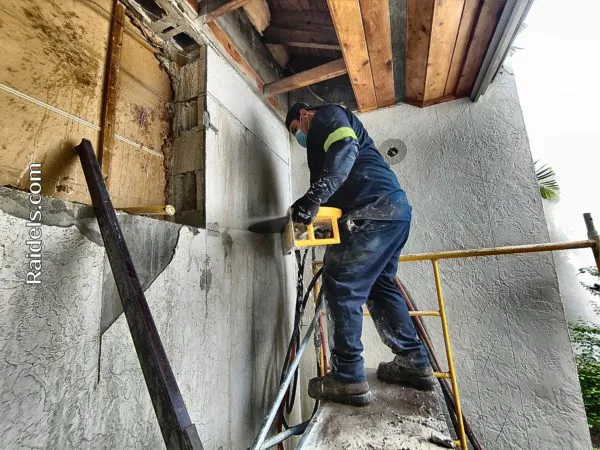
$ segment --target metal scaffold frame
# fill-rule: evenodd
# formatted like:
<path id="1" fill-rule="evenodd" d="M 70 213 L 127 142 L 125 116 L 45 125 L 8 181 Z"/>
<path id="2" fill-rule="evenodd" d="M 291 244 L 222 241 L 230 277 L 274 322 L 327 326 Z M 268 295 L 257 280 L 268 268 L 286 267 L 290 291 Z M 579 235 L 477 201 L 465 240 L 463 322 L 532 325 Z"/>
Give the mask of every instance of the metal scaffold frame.
<path id="1" fill-rule="evenodd" d="M 444 344 L 449 370 L 434 372 L 434 376 L 440 380 L 449 379 L 451 384 L 451 394 L 453 398 L 456 417 L 456 432 L 458 439 L 454 444 L 464 450 L 468 449 L 467 438 L 452 350 L 439 264 L 439 260 L 546 252 L 588 248 L 592 250 L 597 267 L 600 271 L 600 237 L 594 225 L 591 215 L 587 212 L 584 216 L 587 231 L 588 239 L 579 241 L 510 246 L 423 253 L 417 254 L 402 255 L 399 260 L 403 262 L 431 261 L 432 265 L 438 305 L 438 310 L 419 311 L 415 310 L 408 311 L 411 317 L 439 317 L 441 321 Z M 268 448 L 266 443 L 273 445 L 301 431 L 295 428 L 291 431 L 282 433 L 266 441 L 267 434 L 293 375 L 293 371 L 299 364 L 302 355 L 306 349 L 310 335 L 316 328 L 320 334 L 320 349 L 317 357 L 319 361 L 320 376 L 325 376 L 327 368 L 327 340 L 323 335 L 325 328 L 326 313 L 320 312 L 322 304 L 322 293 L 320 284 L 317 280 L 313 286 L 313 296 L 316 307 L 316 312 L 302 343 L 301 350 L 297 354 L 284 382 L 280 387 L 274 403 L 251 449 L 263 449 Z M 315 260 L 313 264 L 313 272 L 315 276 L 323 267 L 323 261 Z M 365 312 L 364 316 L 369 316 L 369 312 Z M 307 428 L 303 422 L 303 428 Z"/>

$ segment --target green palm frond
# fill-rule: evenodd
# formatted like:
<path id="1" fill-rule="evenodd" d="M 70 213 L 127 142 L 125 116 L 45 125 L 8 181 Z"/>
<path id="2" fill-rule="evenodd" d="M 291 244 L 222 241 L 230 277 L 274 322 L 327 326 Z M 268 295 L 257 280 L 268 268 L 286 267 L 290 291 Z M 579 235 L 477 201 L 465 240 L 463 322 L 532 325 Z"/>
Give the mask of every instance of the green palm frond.
<path id="1" fill-rule="evenodd" d="M 535 161 L 536 173 L 536 177 L 538 182 L 540 193 L 543 199 L 552 199 L 558 197 L 560 188 L 556 179 L 556 175 L 554 171 L 550 166 L 546 165 L 538 165 L 539 161 Z"/>

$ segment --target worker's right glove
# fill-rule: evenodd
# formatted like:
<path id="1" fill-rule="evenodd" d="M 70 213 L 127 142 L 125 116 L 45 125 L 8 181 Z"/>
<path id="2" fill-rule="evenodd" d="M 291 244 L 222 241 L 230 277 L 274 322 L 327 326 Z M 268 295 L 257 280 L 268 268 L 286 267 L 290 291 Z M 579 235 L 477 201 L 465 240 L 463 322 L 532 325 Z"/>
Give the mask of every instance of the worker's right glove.
<path id="1" fill-rule="evenodd" d="M 292 221 L 296 223 L 307 225 L 313 222 L 320 208 L 320 204 L 307 195 L 300 198 L 291 206 L 292 212 Z"/>

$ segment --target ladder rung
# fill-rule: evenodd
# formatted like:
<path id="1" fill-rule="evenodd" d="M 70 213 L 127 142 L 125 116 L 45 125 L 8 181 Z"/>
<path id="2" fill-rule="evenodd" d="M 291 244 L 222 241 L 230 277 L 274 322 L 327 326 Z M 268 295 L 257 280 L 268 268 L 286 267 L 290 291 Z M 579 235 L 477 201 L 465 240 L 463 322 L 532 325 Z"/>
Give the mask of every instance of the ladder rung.
<path id="1" fill-rule="evenodd" d="M 457 448 L 462 448 L 460 440 L 455 440 L 454 443 Z"/>
<path id="2" fill-rule="evenodd" d="M 409 314 L 411 317 L 416 316 L 440 316 L 440 312 L 438 311 L 409 311 Z"/>
<path id="3" fill-rule="evenodd" d="M 449 372 L 434 372 L 434 376 L 439 379 L 444 378 L 448 379 L 451 378 Z"/>

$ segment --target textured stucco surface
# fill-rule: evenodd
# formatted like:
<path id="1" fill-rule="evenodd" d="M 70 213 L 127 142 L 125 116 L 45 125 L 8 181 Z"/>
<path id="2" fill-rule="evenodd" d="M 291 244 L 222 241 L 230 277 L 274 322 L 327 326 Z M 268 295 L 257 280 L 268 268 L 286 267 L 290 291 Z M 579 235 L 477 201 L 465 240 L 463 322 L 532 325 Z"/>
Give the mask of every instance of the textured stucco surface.
<path id="1" fill-rule="evenodd" d="M 151 219 L 127 216 L 127 227 L 146 231 L 126 237 L 131 240 L 157 235 L 156 246 L 176 241 L 171 260 L 146 289 L 146 296 L 191 417 L 206 449 L 246 449 L 252 442 L 275 392 L 294 310 L 289 301 L 294 285 L 289 257 L 283 257 L 279 237 L 254 235 L 244 230 L 248 215 L 285 211 L 290 202 L 289 145 L 284 128 L 270 112 L 261 113 L 262 103 L 256 96 L 243 99 L 248 108 L 258 108 L 251 124 L 246 124 L 238 106 L 229 110 L 219 92 L 209 90 L 211 122 L 211 140 L 207 148 L 207 221 L 210 229 L 181 227 Z M 43 203 L 43 213 L 53 220 L 43 227 L 44 257 L 44 282 L 37 289 L 24 284 L 25 255 L 27 200 L 23 193 L 15 193 L 10 200 L 0 202 L 0 232 L 5 238 L 0 247 L 0 436 L 1 448 L 107 448 L 124 449 L 164 447 L 124 315 L 120 316 L 101 338 L 100 331 L 105 254 L 88 209 L 54 200 Z M 232 91 L 244 92 L 248 87 L 221 65 L 213 64 L 207 75 L 227 84 Z M 261 137 L 262 130 L 276 130 L 284 141 L 280 142 Z M 63 221 L 56 212 L 72 211 Z"/>
<path id="2" fill-rule="evenodd" d="M 552 256 L 548 253 L 440 262 L 458 378 L 465 412 L 486 448 L 581 449 L 591 447 Z M 378 145 L 390 138 L 401 138 L 409 148 L 405 160 L 393 167 L 414 208 L 413 225 L 404 253 L 544 242 L 549 239 L 514 81 L 510 75 L 502 74 L 478 103 L 461 100 L 421 109 L 404 104 L 359 116 Z M 402 263 L 399 274 L 422 309 L 435 307 L 435 289 L 430 263 Z M 375 367 L 379 361 L 392 359 L 390 352 L 380 341 L 369 319 L 365 319 L 363 338 L 367 366 Z M 294 198 L 303 195 L 309 183 L 304 150 L 292 144 L 292 173 Z M 437 344 L 439 356 L 443 355 L 439 323 L 429 317 L 426 323 Z"/>

